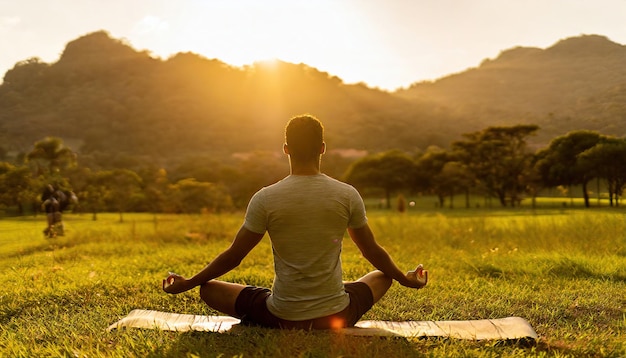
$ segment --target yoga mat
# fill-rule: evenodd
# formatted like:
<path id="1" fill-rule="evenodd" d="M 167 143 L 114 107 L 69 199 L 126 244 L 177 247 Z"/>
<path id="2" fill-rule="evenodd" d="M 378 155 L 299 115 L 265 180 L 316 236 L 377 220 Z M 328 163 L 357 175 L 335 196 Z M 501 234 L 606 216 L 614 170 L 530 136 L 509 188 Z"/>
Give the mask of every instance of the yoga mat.
<path id="1" fill-rule="evenodd" d="M 336 331 L 342 334 L 361 336 L 389 336 L 412 337 L 439 337 L 472 340 L 504 340 L 527 339 L 536 340 L 538 336 L 530 324 L 524 319 L 520 317 L 508 317 L 496 319 L 445 321 L 405 321 L 399 322 L 375 320 L 358 321 L 354 328 L 345 328 Z M 108 327 L 107 331 L 128 327 L 185 332 L 186 331 L 199 331 L 225 333 L 229 331 L 240 323 L 239 319 L 227 316 L 212 316 L 172 313 L 150 310 L 135 309 L 126 316 Z"/>

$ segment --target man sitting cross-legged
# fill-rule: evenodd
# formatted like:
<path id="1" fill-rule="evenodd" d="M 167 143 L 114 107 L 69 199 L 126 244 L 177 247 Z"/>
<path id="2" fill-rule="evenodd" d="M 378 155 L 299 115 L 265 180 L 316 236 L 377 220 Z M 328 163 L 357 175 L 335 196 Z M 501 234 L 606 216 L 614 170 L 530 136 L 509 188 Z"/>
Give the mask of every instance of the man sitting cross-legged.
<path id="1" fill-rule="evenodd" d="M 244 222 L 231 245 L 191 279 L 172 273 L 163 282 L 164 291 L 175 295 L 200 285 L 200 297 L 213 309 L 241 319 L 243 323 L 280 328 L 325 329 L 353 326 L 387 291 L 394 280 L 405 286 L 418 289 L 427 284 L 427 272 L 421 265 L 405 274 L 401 272 L 389 255 L 376 241 L 368 225 L 363 200 L 352 186 L 331 178 L 320 172 L 320 159 L 325 150 L 322 123 L 313 116 L 304 115 L 292 118 L 286 126 L 284 152 L 289 156 L 290 175 L 277 183 L 261 189 L 250 199 Z M 268 231 L 273 251 L 275 274 L 272 289 L 243 285 L 215 280 L 239 265 L 242 260 L 262 239 Z M 345 229 L 363 255 L 377 270 L 369 273 L 354 282 L 343 282 L 340 256 Z"/>

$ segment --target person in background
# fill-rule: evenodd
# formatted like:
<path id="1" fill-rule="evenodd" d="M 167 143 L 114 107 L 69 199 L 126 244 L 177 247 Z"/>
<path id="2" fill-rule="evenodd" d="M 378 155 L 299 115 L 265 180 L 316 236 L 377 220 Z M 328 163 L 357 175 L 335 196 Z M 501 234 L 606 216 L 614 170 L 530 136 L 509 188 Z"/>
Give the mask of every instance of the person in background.
<path id="1" fill-rule="evenodd" d="M 57 235 L 63 236 L 65 232 L 62 218 L 63 211 L 73 204 L 75 204 L 79 201 L 73 191 L 68 190 L 64 191 L 59 188 L 55 188 L 52 184 L 48 184 L 45 188 L 41 198 L 42 202 L 42 209 L 46 212 L 47 220 L 47 227 L 44 231 L 44 234 L 49 237 L 54 237 Z"/>
<path id="2" fill-rule="evenodd" d="M 329 177 L 320 172 L 320 159 L 326 148 L 323 138 L 323 124 L 312 115 L 301 115 L 291 119 L 286 126 L 284 152 L 289 157 L 290 175 L 278 182 L 258 191 L 249 202 L 243 223 L 230 246 L 190 279 L 173 273 L 161 282 L 165 292 L 175 294 L 200 286 L 200 296 L 211 308 L 241 319 L 242 323 L 278 328 L 319 329 L 352 327 L 387 291 L 394 280 L 407 287 L 419 289 L 427 285 L 428 273 L 421 265 L 405 274 L 396 265 L 386 250 L 377 243 L 369 226 L 363 201 L 359 193 L 352 186 Z M 250 286 L 215 280 L 236 267 L 261 240 L 267 231 L 272 245 L 275 274 L 272 288 Z M 353 282 L 343 282 L 340 256 L 345 230 L 365 258 L 377 269 Z"/>
<path id="3" fill-rule="evenodd" d="M 59 209 L 59 203 L 55 195 L 56 190 L 52 184 L 48 184 L 44 189 L 41 198 L 41 208 L 45 211 L 47 220 L 47 226 L 44 231 L 44 235 L 48 237 L 56 237 L 55 222 L 58 217 Z"/>

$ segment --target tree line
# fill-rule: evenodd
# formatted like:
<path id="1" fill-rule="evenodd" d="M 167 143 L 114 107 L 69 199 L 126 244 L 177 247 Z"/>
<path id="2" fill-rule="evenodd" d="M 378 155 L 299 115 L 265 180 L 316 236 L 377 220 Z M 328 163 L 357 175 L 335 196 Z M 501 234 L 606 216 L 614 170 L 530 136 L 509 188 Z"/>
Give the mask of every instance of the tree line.
<path id="1" fill-rule="evenodd" d="M 553 139 L 547 147 L 534 152 L 528 148 L 527 138 L 538 130 L 537 125 L 518 125 L 509 127 L 489 127 L 481 131 L 464 134 L 463 139 L 453 142 L 449 149 L 432 147 L 422 152 L 411 153 L 395 150 L 367 155 L 348 164 L 344 172 L 332 170 L 343 167 L 332 156 L 322 163 L 328 163 L 327 173 L 354 185 L 363 192 L 376 189 L 384 191 L 388 208 L 392 195 L 404 193 L 434 195 L 442 208 L 447 198 L 451 205 L 455 195 L 463 195 L 468 208 L 470 193 L 497 199 L 501 206 L 517 206 L 526 198 L 535 199 L 541 190 L 548 188 L 581 186 L 586 208 L 590 206 L 588 185 L 594 179 L 605 181 L 611 206 L 618 206 L 626 183 L 626 139 L 602 135 L 593 131 L 575 131 Z M 145 165 L 136 170 L 116 168 L 112 169 L 97 169 L 81 164 L 79 156 L 56 137 L 47 137 L 35 143 L 33 149 L 18 162 L 0 162 L 0 209 L 13 210 L 19 215 L 39 210 L 41 190 L 49 183 L 62 190 L 72 190 L 80 200 L 75 210 L 93 213 L 94 220 L 99 212 L 119 212 L 122 221 L 124 212 L 159 212 L 180 213 L 219 212 L 243 208 L 252 194 L 261 187 L 276 182 L 289 173 L 285 158 L 266 152 L 252 153 L 233 166 L 197 157 L 181 164 L 172 173 L 153 165 Z"/>
<path id="2" fill-rule="evenodd" d="M 450 149 L 432 148 L 413 156 L 401 151 L 389 151 L 365 157 L 355 162 L 345 175 L 345 180 L 362 189 L 377 188 L 384 191 L 388 208 L 391 196 L 405 190 L 436 195 L 442 208 L 447 197 L 451 204 L 454 196 L 460 194 L 465 195 L 465 205 L 469 208 L 469 195 L 476 194 L 497 199 L 501 206 L 519 206 L 523 198 L 530 198 L 534 206 L 537 195 L 544 189 L 562 186 L 571 190 L 572 186 L 581 186 L 586 208 L 590 206 L 588 184 L 594 179 L 606 181 L 610 206 L 618 206 L 626 183 L 626 139 L 602 135 L 594 131 L 580 130 L 553 139 L 547 148 L 532 152 L 527 146 L 527 138 L 540 128 L 535 125 L 517 125 L 509 127 L 489 127 L 481 131 L 464 134 L 462 140 L 453 142 Z"/>
<path id="3" fill-rule="evenodd" d="M 202 211 L 218 212 L 236 209 L 261 185 L 266 185 L 283 177 L 285 172 L 276 166 L 277 162 L 268 158 L 267 154 L 261 152 L 254 163 L 251 159 L 242 160 L 238 168 L 195 158 L 177 168 L 178 174 L 169 173 L 164 169 L 146 162 L 135 169 L 115 168 L 104 169 L 82 164 L 79 156 L 58 137 L 47 137 L 35 143 L 32 151 L 12 162 L 0 162 L 0 210 L 11 211 L 19 215 L 38 212 L 42 190 L 49 184 L 62 191 L 73 191 L 79 200 L 73 209 L 82 212 L 92 212 L 95 220 L 98 212 L 119 212 L 122 221 L 124 212 L 198 213 Z"/>

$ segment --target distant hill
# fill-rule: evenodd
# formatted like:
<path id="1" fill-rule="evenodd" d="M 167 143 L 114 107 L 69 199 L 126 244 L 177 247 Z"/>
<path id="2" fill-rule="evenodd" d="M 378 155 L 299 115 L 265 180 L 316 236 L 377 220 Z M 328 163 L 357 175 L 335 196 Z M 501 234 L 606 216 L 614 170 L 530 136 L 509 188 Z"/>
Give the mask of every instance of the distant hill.
<path id="1" fill-rule="evenodd" d="M 407 99 L 419 99 L 443 106 L 464 120 L 466 125 L 481 127 L 489 125 L 508 125 L 520 123 L 531 123 L 541 126 L 540 137 L 542 142 L 575 129 L 596 130 L 606 134 L 621 136 L 626 135 L 626 46 L 614 43 L 605 37 L 596 35 L 584 35 L 563 40 L 546 49 L 518 47 L 504 51 L 494 60 L 485 60 L 477 67 L 428 83 L 416 83 L 407 89 L 396 92 L 398 96 Z"/>
<path id="2" fill-rule="evenodd" d="M 546 144 L 553 137 L 577 129 L 590 129 L 620 136 L 626 135 L 626 48 L 603 37 L 592 35 L 566 39 L 547 49 L 515 48 L 504 51 L 495 60 L 485 60 L 480 66 L 427 83 L 416 83 L 409 88 L 392 93 L 370 88 L 362 84 L 347 85 L 340 79 L 303 64 L 280 62 L 263 62 L 241 68 L 191 53 L 179 53 L 163 61 L 136 49 L 100 30 L 69 42 L 59 60 L 53 64 L 31 59 L 19 63 L 5 74 L 0 90 L 0 147 L 11 152 L 28 152 L 37 140 L 49 135 L 61 137 L 82 154 L 127 155 L 169 161 L 200 154 L 221 157 L 258 150 L 280 150 L 284 123 L 294 114 L 311 113 L 325 121 L 329 148 L 377 151 L 395 148 L 409 150 L 436 145 L 444 147 L 464 133 L 480 130 L 488 126 L 533 123 L 542 127 L 536 145 Z"/>
<path id="3" fill-rule="evenodd" d="M 281 62 L 261 63 L 242 68 L 235 68 L 215 59 L 207 59 L 192 53 L 180 53 L 166 60 L 155 59 L 102 32 L 89 34 L 68 43 L 58 62 L 49 64 L 34 58 L 20 63 L 6 73 L 0 89 L 0 140 L 11 150 L 25 151 L 31 148 L 34 141 L 48 135 L 58 136 L 78 144 L 82 153 L 100 151 L 165 156 L 183 155 L 200 152 L 219 152 L 228 153 L 281 148 L 283 128 L 288 118 L 296 114 L 311 113 L 320 117 L 328 128 L 328 140 L 336 147 L 376 150 L 398 145 L 415 147 L 429 143 L 430 131 L 436 132 L 442 116 L 421 101 L 409 100 L 361 85 L 346 85 L 338 78 L 305 65 Z M 422 129 L 414 132 L 408 131 L 418 120 Z"/>

